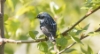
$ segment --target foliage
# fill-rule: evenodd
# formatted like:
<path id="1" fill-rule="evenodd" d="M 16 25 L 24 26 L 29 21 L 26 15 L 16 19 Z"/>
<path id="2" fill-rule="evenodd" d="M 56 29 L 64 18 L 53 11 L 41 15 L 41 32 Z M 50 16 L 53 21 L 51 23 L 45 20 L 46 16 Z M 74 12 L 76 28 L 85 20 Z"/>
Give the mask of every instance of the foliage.
<path id="1" fill-rule="evenodd" d="M 57 45 L 59 49 L 59 50 L 66 49 L 64 48 L 74 42 L 80 43 L 78 47 L 78 45 L 75 45 L 77 46 L 71 48 L 64 52 L 66 54 L 66 53 L 71 54 L 93 54 L 93 51 L 96 49 L 91 49 L 93 48 L 87 45 L 91 45 L 91 42 L 88 43 L 88 44 L 84 41 L 82 41 L 79 39 L 81 35 L 85 33 L 90 28 L 91 24 L 89 21 L 91 20 L 89 19 L 88 19 L 82 22 L 69 32 L 68 31 L 68 35 L 62 36 L 64 35 L 58 35 L 61 33 L 70 27 L 77 21 L 78 21 L 80 17 L 85 15 L 87 11 L 88 10 L 92 9 L 93 10 L 99 6 L 100 6 L 100 0 L 85 0 L 87 1 L 81 0 L 77 0 L 79 1 L 73 0 L 58 0 L 60 1 L 56 0 L 6 0 L 4 8 L 6 9 L 4 11 L 5 15 L 4 13 L 5 33 L 5 37 L 8 38 L 18 40 L 35 40 L 40 38 L 41 39 L 43 35 L 40 30 L 39 26 L 39 22 L 36 17 L 37 14 L 41 12 L 48 12 L 53 18 L 56 21 L 57 25 L 57 33 L 58 37 L 57 35 L 56 41 L 57 39 Z M 51 42 L 50 44 L 50 41 L 45 41 L 47 42 L 42 42 L 30 44 L 24 44 L 26 45 L 22 44 L 19 45 L 15 44 L 6 44 L 5 50 L 5 54 L 54 54 L 53 50 L 53 46 Z M 87 46 L 89 47 L 86 48 L 88 49 L 82 49 L 86 47 L 82 47 L 81 45 Z M 95 19 L 94 21 L 96 21 L 96 24 L 100 21 L 100 18 L 99 21 Z M 81 46 L 81 50 L 82 51 L 78 50 L 78 49 L 80 45 Z M 93 35 L 93 32 L 91 32 L 88 34 L 92 33 Z M 9 49 L 9 46 L 13 46 L 11 47 Z M 97 53 L 97 51 L 94 52 Z M 87 10 L 82 10 L 85 9 Z M 96 28 L 91 28 L 94 29 Z M 93 18 L 92 16 L 91 18 Z M 94 26 L 96 26 L 95 24 Z M 96 34 L 95 35 L 96 37 Z M 19 53 L 20 52 L 22 53 Z"/>
<path id="2" fill-rule="evenodd" d="M 81 8 L 85 9 L 94 9 L 99 6 L 100 6 L 100 0 L 86 0 L 85 5 L 85 6 Z"/>

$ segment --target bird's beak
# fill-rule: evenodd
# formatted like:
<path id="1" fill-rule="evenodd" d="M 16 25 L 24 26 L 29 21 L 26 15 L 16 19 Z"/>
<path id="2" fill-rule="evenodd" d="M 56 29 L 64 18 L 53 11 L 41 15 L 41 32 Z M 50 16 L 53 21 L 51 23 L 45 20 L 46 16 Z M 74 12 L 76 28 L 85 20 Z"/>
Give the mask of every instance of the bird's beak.
<path id="1" fill-rule="evenodd" d="M 37 15 L 36 18 L 39 18 L 39 15 Z"/>

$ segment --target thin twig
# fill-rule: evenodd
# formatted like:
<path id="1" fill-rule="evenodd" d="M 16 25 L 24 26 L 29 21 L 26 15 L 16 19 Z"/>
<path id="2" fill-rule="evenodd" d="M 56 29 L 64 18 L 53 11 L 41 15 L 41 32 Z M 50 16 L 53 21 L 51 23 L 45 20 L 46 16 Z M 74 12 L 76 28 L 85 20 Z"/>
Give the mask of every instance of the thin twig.
<path id="1" fill-rule="evenodd" d="M 57 47 L 56 41 L 51 42 L 53 43 L 55 52 L 57 53 L 55 54 L 59 54 L 59 49 Z"/>
<path id="2" fill-rule="evenodd" d="M 89 12 L 79 20 L 72 26 L 67 30 L 60 34 L 64 35 L 70 31 L 77 25 L 82 21 L 88 17 L 90 15 L 99 9 L 100 9 L 100 6 L 95 9 L 91 11 L 87 11 Z"/>

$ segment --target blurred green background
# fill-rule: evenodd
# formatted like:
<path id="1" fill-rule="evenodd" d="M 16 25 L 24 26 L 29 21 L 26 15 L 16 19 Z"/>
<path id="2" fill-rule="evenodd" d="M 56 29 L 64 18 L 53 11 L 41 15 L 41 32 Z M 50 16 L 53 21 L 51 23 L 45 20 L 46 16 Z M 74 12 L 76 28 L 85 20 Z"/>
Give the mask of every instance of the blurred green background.
<path id="1" fill-rule="evenodd" d="M 41 31 L 39 27 L 39 21 L 36 17 L 38 13 L 43 12 L 48 12 L 53 18 L 56 21 L 57 25 L 57 34 L 59 34 L 63 32 L 64 31 L 69 28 L 82 17 L 87 13 L 87 10 L 81 9 L 84 5 L 85 4 L 85 0 L 6 0 L 4 8 L 4 16 L 5 32 L 5 37 L 9 39 L 20 40 L 30 40 L 34 39 L 44 38 L 44 36 Z M 69 35 L 63 37 L 62 35 L 59 35 L 57 39 L 57 44 L 60 50 L 64 49 L 67 46 L 74 42 L 76 40 L 73 40 L 73 36 L 77 38 L 79 38 L 81 34 L 88 34 L 88 33 L 93 31 L 100 27 L 99 25 L 100 23 L 100 10 L 99 10 L 93 14 L 83 21 L 76 26 L 73 30 L 69 32 Z M 49 41 L 45 41 L 45 42 L 22 44 L 16 44 L 6 43 L 5 48 L 5 54 L 50 54 L 54 53 L 52 51 L 53 46 L 52 45 Z M 83 44 L 78 43 L 74 46 L 62 54 L 87 54 L 85 53 L 90 54 L 86 51 L 91 51 L 95 54 L 100 50 L 100 43 L 99 45 L 100 39 L 100 34 L 98 33 L 91 35 L 87 38 L 83 40 L 82 41 Z M 78 32 L 76 35 L 76 31 L 81 31 L 78 35 Z M 86 28 L 84 31 L 83 28 Z M 85 27 L 88 26 L 87 28 Z"/>

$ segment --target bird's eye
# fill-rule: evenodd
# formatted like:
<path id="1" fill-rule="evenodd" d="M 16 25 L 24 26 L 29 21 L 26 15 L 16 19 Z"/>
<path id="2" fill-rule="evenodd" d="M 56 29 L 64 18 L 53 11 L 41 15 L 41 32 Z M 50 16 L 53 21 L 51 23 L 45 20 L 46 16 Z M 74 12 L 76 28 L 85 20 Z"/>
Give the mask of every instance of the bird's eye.
<path id="1" fill-rule="evenodd" d="M 41 16 L 41 18 L 44 18 L 46 16 Z"/>

